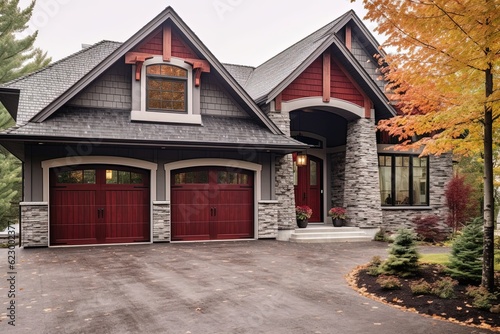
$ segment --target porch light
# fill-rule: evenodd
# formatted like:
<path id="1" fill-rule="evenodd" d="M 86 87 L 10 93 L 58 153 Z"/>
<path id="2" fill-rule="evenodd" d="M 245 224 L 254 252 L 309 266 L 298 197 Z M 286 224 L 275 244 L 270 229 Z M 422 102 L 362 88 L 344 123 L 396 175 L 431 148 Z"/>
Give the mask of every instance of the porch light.
<path id="1" fill-rule="evenodd" d="M 106 180 L 111 180 L 113 177 L 113 170 L 106 170 Z"/>
<path id="2" fill-rule="evenodd" d="M 307 156 L 308 155 L 300 153 L 302 154 L 297 154 L 296 162 L 297 166 L 306 166 L 307 164 Z"/>

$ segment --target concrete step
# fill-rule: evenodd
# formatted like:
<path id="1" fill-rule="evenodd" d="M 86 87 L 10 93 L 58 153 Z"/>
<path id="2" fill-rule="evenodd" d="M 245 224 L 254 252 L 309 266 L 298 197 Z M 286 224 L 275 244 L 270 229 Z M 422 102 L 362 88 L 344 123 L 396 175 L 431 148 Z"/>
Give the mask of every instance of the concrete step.
<path id="1" fill-rule="evenodd" d="M 289 240 L 290 242 L 301 243 L 322 243 L 345 242 L 367 242 L 372 241 L 372 238 L 368 236 L 349 237 L 337 236 L 327 236 L 317 237 L 299 238 L 293 236 L 295 235 L 292 235 Z"/>
<path id="2" fill-rule="evenodd" d="M 360 229 L 355 227 L 333 227 L 313 226 L 309 226 L 306 228 L 297 228 L 295 229 L 295 233 L 305 234 L 312 233 L 331 233 L 329 232 L 338 233 L 360 231 Z"/>
<path id="3" fill-rule="evenodd" d="M 291 235 L 289 241 L 299 243 L 317 243 L 340 242 L 359 242 L 364 241 L 364 242 L 373 240 L 373 235 L 370 233 L 366 233 L 366 230 L 355 227 L 337 227 L 321 225 L 310 225 L 306 228 L 297 228 Z"/>

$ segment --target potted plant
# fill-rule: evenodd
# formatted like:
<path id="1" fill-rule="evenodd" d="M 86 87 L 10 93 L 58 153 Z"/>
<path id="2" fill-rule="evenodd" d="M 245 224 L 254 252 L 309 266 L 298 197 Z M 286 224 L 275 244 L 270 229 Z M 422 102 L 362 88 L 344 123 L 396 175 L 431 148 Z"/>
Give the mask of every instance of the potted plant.
<path id="1" fill-rule="evenodd" d="M 341 207 L 333 207 L 328 211 L 328 215 L 332 217 L 332 222 L 334 227 L 340 227 L 344 225 L 344 222 L 346 218 L 346 209 Z"/>
<path id="2" fill-rule="evenodd" d="M 309 206 L 305 205 L 301 205 L 303 206 L 296 206 L 296 216 L 297 224 L 299 228 L 306 228 L 308 223 L 308 219 L 310 218 L 312 214 L 312 210 Z"/>

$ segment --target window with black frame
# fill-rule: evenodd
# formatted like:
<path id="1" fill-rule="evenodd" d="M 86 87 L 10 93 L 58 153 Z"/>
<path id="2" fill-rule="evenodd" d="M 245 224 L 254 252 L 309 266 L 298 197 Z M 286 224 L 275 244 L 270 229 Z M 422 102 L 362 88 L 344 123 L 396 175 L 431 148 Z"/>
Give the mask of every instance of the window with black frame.
<path id="1" fill-rule="evenodd" d="M 385 154 L 379 156 L 380 192 L 382 206 L 429 206 L 429 170 L 428 157 L 421 157 L 410 155 L 406 155 Z"/>
<path id="2" fill-rule="evenodd" d="M 147 81 L 146 85 L 147 95 L 147 100 L 146 102 L 147 110 L 174 112 L 187 112 L 187 70 L 179 67 L 165 64 L 148 65 L 146 71 Z"/>

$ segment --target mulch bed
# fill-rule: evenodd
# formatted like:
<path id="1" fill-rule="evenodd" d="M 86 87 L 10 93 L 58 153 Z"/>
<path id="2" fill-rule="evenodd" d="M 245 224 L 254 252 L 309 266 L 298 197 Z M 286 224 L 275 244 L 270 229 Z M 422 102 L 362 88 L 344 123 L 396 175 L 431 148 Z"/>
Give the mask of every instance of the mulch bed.
<path id="1" fill-rule="evenodd" d="M 351 285 L 356 288 L 364 294 L 382 301 L 391 304 L 418 312 L 418 313 L 445 319 L 464 324 L 500 331 L 500 314 L 495 314 L 486 310 L 482 310 L 472 307 L 473 298 L 469 297 L 465 294 L 466 285 L 458 285 L 455 289 L 456 298 L 450 299 L 442 299 L 435 295 L 414 295 L 409 288 L 409 284 L 413 281 L 417 281 L 423 278 L 428 282 L 431 283 L 444 277 L 440 265 L 426 265 L 421 267 L 418 277 L 408 278 L 401 278 L 402 288 L 397 290 L 388 290 L 382 289 L 378 283 L 376 283 L 377 277 L 368 275 L 365 268 L 358 269 L 351 276 Z M 495 301 L 500 304 L 500 299 Z"/>

